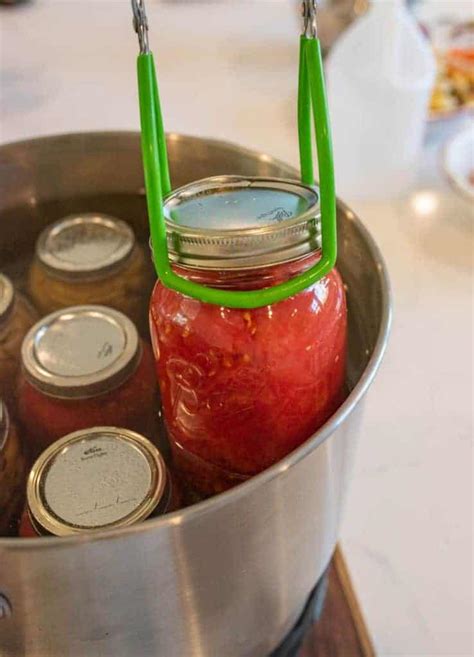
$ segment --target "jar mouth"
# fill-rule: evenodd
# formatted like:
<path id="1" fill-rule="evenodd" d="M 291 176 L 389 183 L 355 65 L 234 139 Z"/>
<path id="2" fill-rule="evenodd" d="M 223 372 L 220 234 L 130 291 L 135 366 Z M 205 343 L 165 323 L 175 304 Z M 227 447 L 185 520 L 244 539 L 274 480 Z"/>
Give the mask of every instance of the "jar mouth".
<path id="1" fill-rule="evenodd" d="M 289 262 L 319 250 L 321 246 L 319 190 L 296 181 L 277 178 L 230 176 L 216 176 L 191 183 L 174 191 L 164 201 L 164 211 L 170 262 L 196 269 L 251 269 Z"/>

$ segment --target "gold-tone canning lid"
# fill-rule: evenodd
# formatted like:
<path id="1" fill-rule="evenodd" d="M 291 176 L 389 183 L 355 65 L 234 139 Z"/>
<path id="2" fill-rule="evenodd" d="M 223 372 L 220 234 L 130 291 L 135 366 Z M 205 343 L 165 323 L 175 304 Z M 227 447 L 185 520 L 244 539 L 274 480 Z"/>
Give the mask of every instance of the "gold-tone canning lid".
<path id="1" fill-rule="evenodd" d="M 55 442 L 41 454 L 33 466 L 28 479 L 27 490 L 28 509 L 33 523 L 40 533 L 63 536 L 128 526 L 146 519 L 159 505 L 167 489 L 167 471 L 165 463 L 158 449 L 148 440 L 135 432 L 113 427 L 98 427 L 72 433 Z"/>
<path id="2" fill-rule="evenodd" d="M 317 189 L 300 183 L 281 179 L 233 176 L 220 176 L 208 178 L 185 186 L 173 192 L 165 199 L 164 207 L 170 260 L 191 267 L 210 269 L 244 269 L 279 264 L 297 259 L 321 249 L 321 238 L 319 194 Z"/>
<path id="3" fill-rule="evenodd" d="M 8 436 L 9 430 L 9 418 L 7 409 L 2 399 L 0 397 L 0 453 L 1 453 L 5 445 Z"/>
<path id="4" fill-rule="evenodd" d="M 103 214 L 89 213 L 68 216 L 47 227 L 39 236 L 36 246 L 36 254 L 39 261 L 51 275 L 64 280 L 96 280 L 109 275 L 122 267 L 131 254 L 135 244 L 134 234 L 130 226 L 122 220 Z"/>
<path id="5" fill-rule="evenodd" d="M 0 324 L 8 317 L 13 307 L 14 297 L 14 289 L 12 284 L 9 278 L 2 274 L 0 274 Z"/>
<path id="6" fill-rule="evenodd" d="M 89 398 L 115 389 L 127 380 L 136 369 L 142 354 L 141 343 L 135 326 L 123 313 L 107 307 L 90 305 L 88 306 L 77 306 L 57 311 L 43 318 L 31 328 L 25 337 L 22 346 L 22 362 L 24 375 L 34 387 L 51 396 L 68 399 Z"/>

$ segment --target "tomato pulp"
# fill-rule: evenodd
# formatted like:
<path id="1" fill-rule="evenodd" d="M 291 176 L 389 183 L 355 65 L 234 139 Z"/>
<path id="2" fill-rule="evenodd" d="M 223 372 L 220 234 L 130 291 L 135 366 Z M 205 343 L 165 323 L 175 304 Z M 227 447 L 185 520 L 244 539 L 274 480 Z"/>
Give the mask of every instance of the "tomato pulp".
<path id="1" fill-rule="evenodd" d="M 18 406 L 21 419 L 26 431 L 31 453 L 36 456 L 59 438 L 75 431 L 96 426 L 116 426 L 137 431 L 151 438 L 153 433 L 154 419 L 153 407 L 156 403 L 156 385 L 152 354 L 149 346 L 142 343 L 143 352 L 136 370 L 127 380 L 118 387 L 96 396 L 82 399 L 63 399 L 45 394 L 30 383 L 24 375 L 20 376 L 18 387 Z"/>
<path id="2" fill-rule="evenodd" d="M 177 468 L 192 487 L 204 494 L 219 492 L 263 470 L 279 460 L 305 441 L 327 420 L 343 400 L 345 371 L 347 325 L 345 291 L 339 272 L 335 270 L 306 290 L 275 305 L 249 310 L 225 308 L 203 303 L 167 289 L 158 280 L 152 295 L 150 313 L 151 332 L 162 399 L 163 412 Z M 264 275 L 253 272 L 254 280 L 234 284 L 228 272 L 201 275 L 185 273 L 194 280 L 227 287 L 257 287 L 285 280 L 311 265 L 315 257 L 309 256 L 295 262 L 268 268 Z"/>

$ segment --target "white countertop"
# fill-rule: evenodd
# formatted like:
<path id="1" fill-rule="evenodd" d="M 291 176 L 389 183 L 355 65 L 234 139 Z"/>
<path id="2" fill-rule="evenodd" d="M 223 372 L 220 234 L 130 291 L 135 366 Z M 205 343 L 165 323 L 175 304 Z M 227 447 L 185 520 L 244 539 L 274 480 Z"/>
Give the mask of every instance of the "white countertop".
<path id="1" fill-rule="evenodd" d="M 352 203 L 384 252 L 392 282 L 395 303 L 393 329 L 386 360 L 368 397 L 353 483 L 342 532 L 344 549 L 379 657 L 468 657 L 472 655 L 472 235 L 474 215 L 467 202 L 457 197 L 441 177 L 437 166 L 440 136 L 425 145 L 416 193 L 398 201 Z M 182 2 L 155 4 L 148 0 L 152 45 L 156 57 L 167 131 L 225 138 L 297 164 L 297 142 L 293 120 L 296 91 L 297 31 L 295 10 L 285 2 L 191 5 Z M 124 0 L 44 0 L 13 9 L 2 8 L 0 15 L 0 61 L 1 83 L 0 140 L 5 142 L 43 134 L 96 129 L 138 129 L 135 66 L 137 43 L 131 27 L 130 4 Z"/>

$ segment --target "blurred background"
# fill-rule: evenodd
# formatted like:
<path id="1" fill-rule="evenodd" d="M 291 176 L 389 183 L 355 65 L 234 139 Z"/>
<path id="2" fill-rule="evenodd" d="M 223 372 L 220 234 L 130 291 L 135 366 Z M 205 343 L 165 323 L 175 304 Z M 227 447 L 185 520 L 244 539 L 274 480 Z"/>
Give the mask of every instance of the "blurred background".
<path id="1" fill-rule="evenodd" d="M 472 254 L 474 158 L 472 113 L 474 105 L 474 4 L 456 0 L 395 1 L 327 0 L 321 7 L 317 23 L 324 50 L 334 136 L 338 193 L 359 215 L 377 240 L 388 265 L 394 293 L 394 325 L 387 358 L 368 400 L 355 474 L 342 532 L 344 550 L 378 654 L 382 657 L 469 657 L 472 653 Z M 300 3 L 295 0 L 216 2 L 147 0 L 150 40 L 156 58 L 166 130 L 219 138 L 262 151 L 297 166 L 296 102 Z M 132 28 L 130 3 L 125 0 L 3 0 L 0 9 L 0 141 L 7 142 L 46 134 L 92 130 L 139 130 L 135 66 L 138 45 Z"/>

